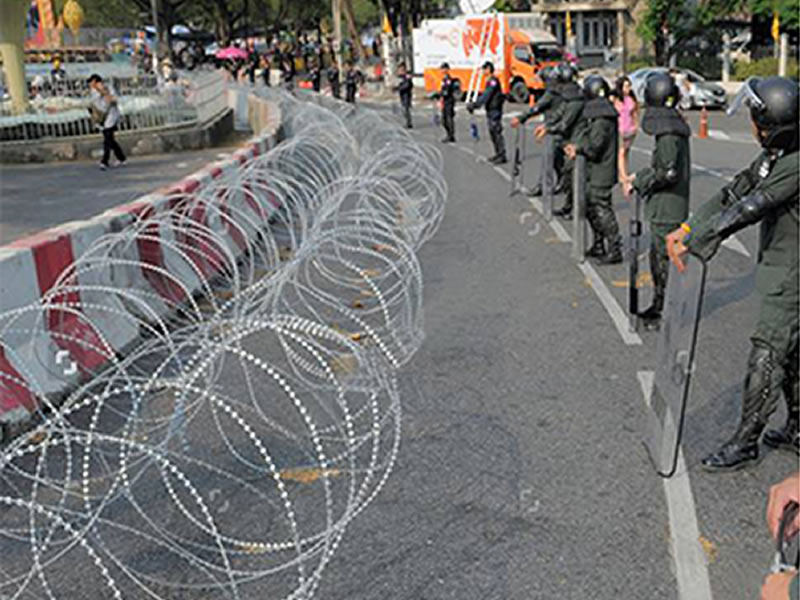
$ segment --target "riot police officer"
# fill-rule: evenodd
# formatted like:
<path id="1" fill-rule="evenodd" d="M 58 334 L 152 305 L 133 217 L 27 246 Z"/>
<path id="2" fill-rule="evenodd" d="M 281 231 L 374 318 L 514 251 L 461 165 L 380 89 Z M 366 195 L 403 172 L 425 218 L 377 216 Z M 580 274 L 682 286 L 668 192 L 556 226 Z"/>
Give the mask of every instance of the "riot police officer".
<path id="1" fill-rule="evenodd" d="M 612 189 L 617 182 L 618 172 L 618 144 L 617 111 L 608 99 L 610 89 L 606 81 L 600 75 L 591 75 L 585 79 L 583 87 L 586 101 L 583 113 L 587 126 L 575 142 L 567 145 L 564 152 L 573 161 L 578 153 L 584 155 L 587 162 L 586 213 L 594 235 L 594 243 L 587 255 L 597 258 L 600 264 L 617 264 L 622 262 L 622 240 L 612 201 Z M 606 251 L 604 240 L 609 243 Z"/>
<path id="2" fill-rule="evenodd" d="M 309 73 L 313 91 L 320 92 L 321 86 L 321 70 L 319 60 L 314 60 Z"/>
<path id="3" fill-rule="evenodd" d="M 585 125 L 583 117 L 583 110 L 585 101 L 582 89 L 575 81 L 575 71 L 571 64 L 561 63 L 556 67 L 558 79 L 557 90 L 562 100 L 558 108 L 558 113 L 554 118 L 553 122 L 537 129 L 536 136 L 540 139 L 547 134 L 555 135 L 558 141 L 568 144 L 576 141 Z M 563 207 L 552 211 L 554 215 L 571 219 L 573 202 L 572 175 L 574 168 L 574 161 L 569 160 L 564 163 L 561 186 L 565 193 L 565 203 Z M 562 150 L 557 150 L 557 155 Z"/>
<path id="4" fill-rule="evenodd" d="M 540 114 L 544 114 L 545 128 L 554 123 L 562 100 L 557 90 L 558 77 L 556 68 L 550 67 L 545 67 L 537 73 L 545 85 L 545 92 L 534 105 L 521 117 L 512 119 L 511 126 L 515 128 L 524 123 L 531 118 Z M 554 165 L 556 182 L 563 168 L 563 154 L 560 150 L 562 144 L 558 144 L 559 151 L 554 156 Z M 542 195 L 542 179 L 545 175 L 543 168 L 539 174 L 539 181 L 535 187 L 530 190 L 529 195 L 534 197 Z"/>
<path id="5" fill-rule="evenodd" d="M 345 74 L 345 101 L 349 103 L 355 104 L 357 90 L 363 79 L 362 73 L 356 69 L 352 61 L 347 61 L 347 70 Z"/>
<path id="6" fill-rule="evenodd" d="M 762 299 L 744 381 L 741 418 L 736 432 L 721 448 L 704 459 L 701 466 L 713 472 L 734 470 L 759 461 L 759 439 L 782 391 L 788 408 L 788 417 L 783 429 L 768 431 L 764 436 L 765 445 L 800 453 L 798 378 L 798 339 L 800 295 L 798 291 L 800 199 L 800 177 L 798 164 L 799 100 L 798 84 L 782 77 L 770 77 L 765 79 L 752 78 L 745 83 L 731 109 L 745 102 L 749 107 L 755 134 L 762 148 L 761 154 L 667 238 L 670 257 L 681 268 L 680 256 L 687 250 L 707 260 L 714 256 L 722 241 L 745 227 L 758 223 L 761 227 L 759 257 L 756 275 L 756 291 Z"/>
<path id="7" fill-rule="evenodd" d="M 337 64 L 335 55 L 332 55 L 332 62 L 327 72 L 327 77 L 331 87 L 332 98 L 339 99 L 341 98 L 340 89 L 341 82 L 340 81 L 340 73 Z"/>
<path id="8" fill-rule="evenodd" d="M 649 255 L 654 294 L 651 306 L 639 315 L 646 329 L 659 329 L 668 275 L 668 257 L 665 237 L 688 217 L 691 167 L 689 138 L 691 134 L 689 126 L 676 108 L 680 99 L 680 92 L 673 78 L 666 73 L 659 72 L 649 75 L 645 83 L 645 101 L 646 107 L 641 127 L 644 132 L 655 137 L 655 148 L 652 155 L 651 166 L 633 174 L 625 182 L 626 192 L 633 188 L 645 201 L 645 217 L 649 222 L 651 243 Z"/>
<path id="9" fill-rule="evenodd" d="M 411 129 L 413 126 L 411 112 L 413 89 L 413 82 L 411 77 L 407 72 L 404 62 L 398 65 L 398 84 L 394 86 L 394 90 L 399 93 L 401 107 L 402 107 L 406 124 L 406 128 Z"/>
<path id="10" fill-rule="evenodd" d="M 507 160 L 503 132 L 502 117 L 505 98 L 499 79 L 494 74 L 494 64 L 488 60 L 482 67 L 484 75 L 487 79 L 486 87 L 483 93 L 476 102 L 467 104 L 467 109 L 471 114 L 476 108 L 485 107 L 488 127 L 495 153 L 488 161 L 493 164 L 505 164 Z"/>
<path id="11" fill-rule="evenodd" d="M 442 122 L 444 128 L 446 132 L 446 137 L 441 141 L 444 143 L 455 143 L 455 107 L 459 88 L 457 80 L 450 77 L 448 63 L 442 63 L 441 68 L 443 75 L 439 96 L 441 100 Z"/>

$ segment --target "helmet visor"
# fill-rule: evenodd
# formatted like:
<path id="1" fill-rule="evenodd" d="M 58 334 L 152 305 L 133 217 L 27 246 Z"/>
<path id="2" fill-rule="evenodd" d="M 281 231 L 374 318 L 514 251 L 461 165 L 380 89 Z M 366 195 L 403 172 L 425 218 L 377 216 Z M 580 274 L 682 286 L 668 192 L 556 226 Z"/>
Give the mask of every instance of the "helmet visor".
<path id="1" fill-rule="evenodd" d="M 754 109 L 759 112 L 765 109 L 764 103 L 754 90 L 761 79 L 757 77 L 749 77 L 742 85 L 739 91 L 731 103 L 726 112 L 729 116 L 734 114 L 743 106 L 750 109 Z"/>

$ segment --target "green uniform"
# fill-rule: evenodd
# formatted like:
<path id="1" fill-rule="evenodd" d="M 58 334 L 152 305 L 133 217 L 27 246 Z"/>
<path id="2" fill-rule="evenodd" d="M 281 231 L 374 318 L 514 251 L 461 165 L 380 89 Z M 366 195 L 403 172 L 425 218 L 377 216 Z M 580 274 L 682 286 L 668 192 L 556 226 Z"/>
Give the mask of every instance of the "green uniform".
<path id="1" fill-rule="evenodd" d="M 800 296 L 798 289 L 799 220 L 800 184 L 798 150 L 787 153 L 765 151 L 746 169 L 699 209 L 688 222 L 691 232 L 686 243 L 690 252 L 709 260 L 715 253 L 724 239 L 745 226 L 760 222 L 760 239 L 758 263 L 756 274 L 756 290 L 762 300 L 755 330 L 751 337 L 753 344 L 765 346 L 771 351 L 775 366 L 771 374 L 772 382 L 768 405 L 760 407 L 761 418 L 765 420 L 774 409 L 779 389 L 783 386 L 787 403 L 797 400 L 791 389 L 797 385 L 798 339 Z M 739 221 L 728 226 L 724 225 L 731 219 L 729 211 L 747 202 L 754 199 L 746 208 L 739 210 L 742 214 Z"/>
<path id="2" fill-rule="evenodd" d="M 586 215 L 596 236 L 607 239 L 613 244 L 620 244 L 618 223 L 613 209 L 612 198 L 612 189 L 618 180 L 618 142 L 617 111 L 606 98 L 597 98 L 587 102 L 584 109 L 587 125 L 580 134 L 575 144 L 578 153 L 583 154 L 587 161 L 587 182 Z"/>
<path id="3" fill-rule="evenodd" d="M 581 88 L 574 82 L 562 84 L 558 91 L 563 100 L 553 116 L 553 123 L 547 126 L 548 133 L 555 135 L 566 144 L 576 142 L 581 136 L 586 124 L 583 114 L 585 100 Z M 563 210 L 568 213 L 571 211 L 573 202 L 572 177 L 575 161 L 567 160 L 564 165 L 563 174 L 563 185 L 566 196 Z"/>
<path id="4" fill-rule="evenodd" d="M 645 132 L 655 136 L 656 143 L 651 162 L 651 166 L 636 173 L 633 187 L 645 201 L 645 217 L 649 223 L 651 240 L 650 255 L 650 264 L 654 287 L 653 309 L 660 313 L 663 305 L 668 275 L 668 260 L 665 237 L 688 218 L 691 168 L 689 137 L 691 132 L 683 117 L 673 108 L 647 107 L 641 126 Z"/>
<path id="5" fill-rule="evenodd" d="M 562 103 L 562 97 L 553 89 L 554 85 L 548 85 L 546 91 L 536 103 L 524 114 L 520 118 L 520 123 L 524 124 L 529 119 L 539 114 L 543 114 L 545 127 L 549 130 L 553 124 L 557 121 L 560 116 L 559 108 Z M 556 182 L 560 179 L 563 168 L 564 161 L 563 148 L 563 141 L 558 137 L 554 135 L 554 145 L 553 168 L 555 172 L 555 181 L 551 188 L 555 190 Z M 540 170 L 537 188 L 541 191 L 545 169 L 543 164 L 543 168 Z"/>

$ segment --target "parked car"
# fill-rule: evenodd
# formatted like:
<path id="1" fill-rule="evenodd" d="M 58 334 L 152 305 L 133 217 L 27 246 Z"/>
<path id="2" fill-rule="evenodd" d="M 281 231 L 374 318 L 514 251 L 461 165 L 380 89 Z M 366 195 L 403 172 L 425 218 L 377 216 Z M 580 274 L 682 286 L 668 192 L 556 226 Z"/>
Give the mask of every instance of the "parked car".
<path id="1" fill-rule="evenodd" d="M 727 104 L 727 96 L 725 90 L 719 85 L 708 81 L 700 75 L 688 69 L 678 68 L 678 72 L 684 75 L 689 85 L 689 89 L 682 89 L 683 99 L 681 103 L 682 108 L 690 109 L 702 107 L 724 109 Z M 636 70 L 629 75 L 635 95 L 640 101 L 644 100 L 645 83 L 648 75 L 657 72 L 667 72 L 668 69 L 661 67 L 647 67 Z"/>

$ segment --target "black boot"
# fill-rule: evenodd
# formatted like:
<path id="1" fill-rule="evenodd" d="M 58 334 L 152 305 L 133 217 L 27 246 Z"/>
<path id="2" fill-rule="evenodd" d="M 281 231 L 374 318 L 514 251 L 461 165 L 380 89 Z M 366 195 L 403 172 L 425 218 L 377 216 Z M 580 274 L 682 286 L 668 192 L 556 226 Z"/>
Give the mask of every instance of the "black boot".
<path id="1" fill-rule="evenodd" d="M 598 258 L 597 263 L 603 265 L 619 264 L 623 262 L 622 245 L 622 241 L 619 235 L 617 237 L 612 239 L 609 243 L 608 252 L 602 256 Z"/>
<path id="2" fill-rule="evenodd" d="M 708 472 L 721 472 L 737 470 L 758 463 L 760 459 L 758 440 L 775 405 L 777 390 L 773 380 L 776 368 L 771 347 L 758 341 L 755 341 L 749 357 L 747 374 L 744 383 L 742 413 L 739 425 L 733 437 L 718 450 L 702 460 L 702 467 Z"/>
<path id="3" fill-rule="evenodd" d="M 587 252 L 585 256 L 595 258 L 600 258 L 606 254 L 605 247 L 604 239 L 602 234 L 596 233 L 594 235 L 594 240 L 591 248 Z"/>
<path id="4" fill-rule="evenodd" d="M 561 208 L 553 210 L 553 215 L 557 217 L 561 217 L 568 220 L 572 218 L 572 205 L 565 205 Z"/>
<path id="5" fill-rule="evenodd" d="M 800 403 L 800 393 L 798 389 L 798 374 L 796 370 L 797 356 L 790 356 L 782 387 L 788 411 L 787 421 L 781 429 L 766 431 L 763 438 L 764 443 L 769 447 L 796 453 L 800 456 Z"/>
<path id="6" fill-rule="evenodd" d="M 528 196 L 531 197 L 538 197 L 542 195 L 543 193 L 541 185 L 537 185 L 537 186 L 533 188 L 528 191 Z"/>

